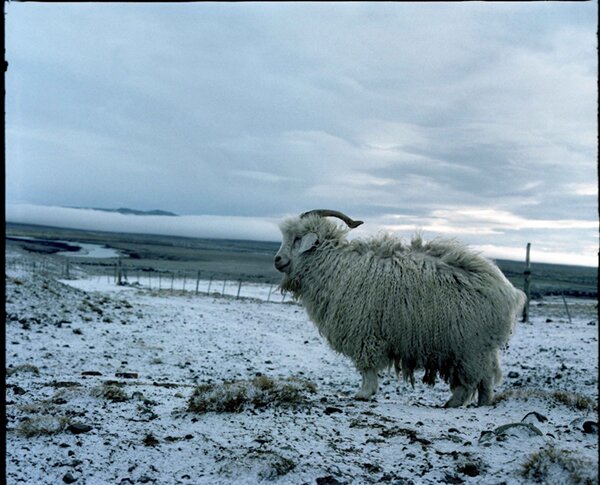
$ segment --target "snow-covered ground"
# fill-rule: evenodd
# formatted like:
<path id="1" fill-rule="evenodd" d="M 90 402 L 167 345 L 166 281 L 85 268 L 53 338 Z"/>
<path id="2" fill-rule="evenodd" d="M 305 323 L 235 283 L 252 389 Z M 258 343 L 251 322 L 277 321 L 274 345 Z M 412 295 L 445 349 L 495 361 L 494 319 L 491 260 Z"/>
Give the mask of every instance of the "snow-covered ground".
<path id="1" fill-rule="evenodd" d="M 367 402 L 353 400 L 360 378 L 348 360 L 330 350 L 298 304 L 265 299 L 151 290 L 134 286 L 119 287 L 103 277 L 59 281 L 50 276 L 8 266 L 6 270 L 6 343 L 7 483 L 75 484 L 236 484 L 269 482 L 290 484 L 381 483 L 423 484 L 452 483 L 492 484 L 507 483 L 597 483 L 598 473 L 598 334 L 596 301 L 568 300 L 572 323 L 568 322 L 562 298 L 533 302 L 531 324 L 519 324 L 508 349 L 503 354 L 504 381 L 497 389 L 497 401 L 492 407 L 441 408 L 450 393 L 442 382 L 431 388 L 418 381 L 414 389 L 390 376 L 383 377 L 377 398 Z M 277 383 L 294 382 L 315 384 L 316 393 L 302 386 L 298 402 L 278 401 L 257 407 L 247 400 L 238 412 L 192 412 L 188 407 L 195 389 L 226 389 L 225 381 L 248 386 L 258 376 L 267 376 Z M 269 286 L 255 289 L 257 294 L 268 295 Z"/>

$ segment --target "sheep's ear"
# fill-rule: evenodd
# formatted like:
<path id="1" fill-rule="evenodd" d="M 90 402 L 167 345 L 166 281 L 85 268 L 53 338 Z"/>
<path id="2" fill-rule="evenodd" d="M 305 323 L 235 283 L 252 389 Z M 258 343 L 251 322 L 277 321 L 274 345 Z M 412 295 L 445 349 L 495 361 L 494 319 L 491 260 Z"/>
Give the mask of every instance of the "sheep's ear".
<path id="1" fill-rule="evenodd" d="M 303 253 L 308 251 L 314 248 L 318 243 L 318 237 L 316 233 L 310 232 L 303 236 L 300 244 L 299 253 Z"/>

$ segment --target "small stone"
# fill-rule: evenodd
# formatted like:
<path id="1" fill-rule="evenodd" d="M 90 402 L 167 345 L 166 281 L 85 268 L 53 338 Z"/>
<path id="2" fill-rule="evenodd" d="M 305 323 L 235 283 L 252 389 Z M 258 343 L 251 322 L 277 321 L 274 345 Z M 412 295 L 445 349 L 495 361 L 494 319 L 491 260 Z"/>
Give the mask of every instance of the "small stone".
<path id="1" fill-rule="evenodd" d="M 552 323 L 553 321 L 552 319 L 548 318 L 546 319 L 546 323 Z"/>
<path id="2" fill-rule="evenodd" d="M 122 378 L 136 379 L 140 376 L 139 375 L 138 373 L 130 372 L 117 372 L 116 374 L 115 372 L 115 377 Z"/>
<path id="3" fill-rule="evenodd" d="M 13 389 L 13 393 L 16 395 L 22 395 L 27 393 L 27 391 L 26 390 L 19 386 L 15 385 L 12 389 Z"/>
<path id="4" fill-rule="evenodd" d="M 68 426 L 67 430 L 74 434 L 79 434 L 86 433 L 92 430 L 92 427 L 88 425 L 77 423 L 75 423 Z"/>
<path id="5" fill-rule="evenodd" d="M 513 371 L 509 371 L 507 375 L 510 378 L 517 378 L 521 375 L 517 372 Z"/>
<path id="6" fill-rule="evenodd" d="M 451 475 L 447 473 L 446 472 L 444 479 L 444 483 L 451 484 L 460 484 L 465 483 L 463 479 L 456 475 Z"/>
<path id="7" fill-rule="evenodd" d="M 320 477 L 316 479 L 316 484 L 319 485 L 341 485 L 341 483 L 336 479 L 332 476 L 326 476 L 324 477 Z"/>
<path id="8" fill-rule="evenodd" d="M 75 482 L 78 480 L 69 472 L 67 472 L 63 477 L 62 479 L 64 483 L 70 484 Z"/>
<path id="9" fill-rule="evenodd" d="M 84 371 L 80 373 L 83 376 L 102 376 L 102 373 L 98 371 Z"/>
<path id="10" fill-rule="evenodd" d="M 466 464 L 458 468 L 457 471 L 465 475 L 472 477 L 478 476 L 480 473 L 479 469 L 477 465 L 473 463 L 466 463 Z"/>
<path id="11" fill-rule="evenodd" d="M 143 441 L 144 445 L 147 446 L 153 446 L 151 447 L 158 445 L 159 443 L 158 439 L 155 437 L 150 433 L 148 434 L 147 434 Z"/>
<path id="12" fill-rule="evenodd" d="M 589 434 L 598 434 L 598 423 L 593 421 L 585 421 L 582 426 L 583 430 L 584 433 Z"/>
<path id="13" fill-rule="evenodd" d="M 324 412 L 326 415 L 330 415 L 336 413 L 343 413 L 342 409 L 335 407 L 329 406 L 325 408 Z"/>

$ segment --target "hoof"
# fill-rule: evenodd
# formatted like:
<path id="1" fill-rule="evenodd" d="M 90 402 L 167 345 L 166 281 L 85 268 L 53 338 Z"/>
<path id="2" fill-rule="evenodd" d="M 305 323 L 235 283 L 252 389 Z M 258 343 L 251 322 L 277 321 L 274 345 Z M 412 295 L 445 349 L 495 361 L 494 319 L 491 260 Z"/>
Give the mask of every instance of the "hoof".
<path id="1" fill-rule="evenodd" d="M 454 401 L 451 399 L 450 398 L 443 406 L 443 408 L 447 409 L 448 408 L 457 408 L 461 406 L 462 404 L 462 403 Z"/>
<path id="2" fill-rule="evenodd" d="M 376 394 L 373 392 L 369 392 L 371 393 L 366 392 L 362 392 L 360 391 L 355 395 L 355 399 L 361 401 L 366 401 L 371 400 L 371 398 Z"/>

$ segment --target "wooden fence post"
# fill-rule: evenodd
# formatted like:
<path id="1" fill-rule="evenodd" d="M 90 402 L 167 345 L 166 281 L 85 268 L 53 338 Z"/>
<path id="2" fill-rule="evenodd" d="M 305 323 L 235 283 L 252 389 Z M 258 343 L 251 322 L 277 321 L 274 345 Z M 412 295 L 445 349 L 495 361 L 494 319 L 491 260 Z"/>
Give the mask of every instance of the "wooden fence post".
<path id="1" fill-rule="evenodd" d="M 211 276 L 209 280 L 209 283 L 207 291 L 207 297 L 210 293 L 210 289 L 212 284 L 213 277 Z"/>
<path id="2" fill-rule="evenodd" d="M 198 290 L 200 278 L 200 271 L 197 272 L 197 277 L 195 291 L 195 295 L 198 295 Z"/>
<path id="3" fill-rule="evenodd" d="M 240 295 L 240 294 L 242 283 L 241 279 L 239 282 L 237 293 L 236 299 L 239 299 Z"/>
<path id="4" fill-rule="evenodd" d="M 569 324 L 572 324 L 572 321 L 569 309 L 564 295 L 564 292 L 561 292 L 562 299 L 564 304 L 567 315 L 568 316 Z"/>
<path id="5" fill-rule="evenodd" d="M 225 294 L 225 287 L 227 282 L 226 278 L 223 283 L 222 295 L 224 296 Z"/>
<path id="6" fill-rule="evenodd" d="M 530 259 L 530 251 L 531 243 L 527 243 L 526 254 L 526 264 L 524 272 L 524 290 L 527 299 L 524 307 L 523 314 L 522 322 L 529 323 L 529 315 L 530 293 L 530 280 L 531 276 Z"/>
<path id="7" fill-rule="evenodd" d="M 182 287 L 183 291 L 185 291 L 186 279 L 186 273 L 184 273 L 183 276 L 183 282 Z"/>
<path id="8" fill-rule="evenodd" d="M 271 294 L 272 292 L 273 284 L 271 284 L 269 290 L 267 301 L 268 303 L 270 300 Z"/>
<path id="9" fill-rule="evenodd" d="M 117 264 L 117 285 L 122 286 L 123 283 L 122 278 L 122 262 L 120 258 L 119 257 Z"/>
<path id="10" fill-rule="evenodd" d="M 171 291 L 173 291 L 174 281 L 174 272 L 172 272 L 171 283 Z"/>

